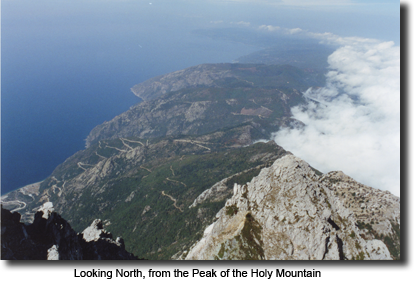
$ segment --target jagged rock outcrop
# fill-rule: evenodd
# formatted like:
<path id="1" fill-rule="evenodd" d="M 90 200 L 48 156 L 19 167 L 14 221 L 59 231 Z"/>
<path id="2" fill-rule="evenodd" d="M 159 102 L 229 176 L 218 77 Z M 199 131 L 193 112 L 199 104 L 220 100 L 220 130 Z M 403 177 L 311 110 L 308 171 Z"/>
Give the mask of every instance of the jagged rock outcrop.
<path id="1" fill-rule="evenodd" d="M 369 240 L 380 239 L 386 244 L 391 254 L 394 259 L 400 259 L 400 198 L 395 196 L 388 191 L 383 191 L 361 184 L 340 171 L 333 171 L 321 176 L 320 181 L 330 189 L 340 199 L 344 206 L 350 209 L 354 214 L 362 237 Z"/>
<path id="2" fill-rule="evenodd" d="M 233 192 L 233 185 L 235 180 L 238 181 L 243 180 L 248 181 L 256 175 L 253 174 L 259 174 L 261 169 L 266 165 L 260 165 L 253 168 L 245 170 L 239 173 L 230 176 L 216 183 L 211 187 L 206 190 L 199 195 L 189 207 L 192 208 L 202 204 L 226 200 L 232 196 Z M 267 153 L 261 153 L 263 154 L 257 154 L 250 159 L 254 161 L 257 160 L 271 160 L 273 154 Z M 270 141 L 266 144 L 277 146 L 277 145 L 274 141 Z M 290 152 L 286 152 L 286 154 L 291 154 Z"/>
<path id="3" fill-rule="evenodd" d="M 126 250 L 122 239 L 118 238 L 114 241 L 111 234 L 103 230 L 101 220 L 95 220 L 90 227 L 85 230 L 82 234 L 77 234 L 71 227 L 67 221 L 63 219 L 60 215 L 53 211 L 53 206 L 51 202 L 47 202 L 43 206 L 36 214 L 32 224 L 26 225 L 20 222 L 21 215 L 17 212 L 13 213 L 8 210 L 1 208 L 1 238 L 2 242 L 1 257 L 4 260 L 95 260 L 122 259 L 138 259 Z"/>
<path id="4" fill-rule="evenodd" d="M 96 259 L 100 260 L 121 259 L 137 259 L 130 253 L 125 250 L 125 246 L 123 238 L 118 237 L 114 240 L 111 233 L 107 232 L 103 227 L 102 221 L 99 219 L 95 219 L 89 227 L 84 230 L 80 236 L 82 237 L 81 242 L 84 257 L 82 258 L 87 260 Z"/>
<path id="5" fill-rule="evenodd" d="M 324 180 L 333 175 L 318 177 L 307 163 L 292 155 L 287 155 L 277 160 L 271 167 L 260 170 L 260 174 L 249 183 L 242 185 L 235 184 L 233 195 L 216 215 L 217 220 L 205 229 L 203 238 L 187 253 L 182 254 L 180 258 L 193 259 L 273 259 L 280 260 L 293 259 L 297 260 L 392 259 L 389 249 L 380 239 L 366 237 L 363 230 L 358 226 L 358 214 L 341 199 L 335 193 Z M 394 213 L 390 218 L 394 218 L 399 227 L 399 204 L 383 205 L 383 211 Z M 365 188 L 359 187 L 359 192 L 364 192 Z M 391 233 L 384 228 L 386 235 Z M 382 191 L 375 190 L 375 195 Z M 372 214 L 379 217 L 383 214 Z"/>

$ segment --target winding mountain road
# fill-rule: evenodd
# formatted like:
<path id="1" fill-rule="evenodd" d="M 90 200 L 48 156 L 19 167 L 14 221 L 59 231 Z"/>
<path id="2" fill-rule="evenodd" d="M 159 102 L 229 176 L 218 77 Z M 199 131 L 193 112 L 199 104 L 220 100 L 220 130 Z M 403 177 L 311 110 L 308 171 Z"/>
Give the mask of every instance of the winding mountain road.
<path id="1" fill-rule="evenodd" d="M 176 208 L 182 212 L 184 211 L 179 207 L 176 205 L 177 201 L 176 199 L 171 196 L 167 194 L 166 195 L 164 191 L 163 190 L 161 194 L 164 196 L 166 196 L 170 198 L 174 203 L 175 204 L 173 204 L 175 208 Z"/>
<path id="2" fill-rule="evenodd" d="M 18 204 L 19 206 L 19 207 L 10 211 L 11 213 L 12 211 L 12 213 L 23 209 L 26 208 L 27 204 L 25 202 L 17 200 L 13 200 L 15 201 L 5 201 L 3 202 L 2 200 L 2 204 L 5 205 L 11 204 L 12 205 Z"/>
<path id="3" fill-rule="evenodd" d="M 188 186 L 184 183 L 176 180 L 171 179 L 167 177 L 166 180 L 170 181 L 171 182 L 179 183 L 185 186 L 186 187 Z"/>
<path id="4" fill-rule="evenodd" d="M 177 139 L 173 141 L 175 142 L 179 142 L 190 143 L 198 146 L 202 148 L 204 148 L 210 151 L 211 151 L 211 149 L 205 146 L 201 145 L 202 144 L 209 144 L 206 142 L 197 141 L 181 139 Z"/>

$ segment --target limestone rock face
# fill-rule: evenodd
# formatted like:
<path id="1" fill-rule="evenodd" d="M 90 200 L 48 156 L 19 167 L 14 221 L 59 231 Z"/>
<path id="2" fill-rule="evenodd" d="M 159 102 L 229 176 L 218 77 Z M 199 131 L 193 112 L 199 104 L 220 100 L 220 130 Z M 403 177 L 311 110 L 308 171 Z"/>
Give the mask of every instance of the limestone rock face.
<path id="1" fill-rule="evenodd" d="M 390 251 L 392 257 L 395 259 L 400 259 L 400 198 L 395 196 L 388 191 L 383 191 L 361 184 L 340 171 L 332 171 L 322 176 L 320 180 L 325 186 L 332 190 L 336 197 L 340 199 L 342 203 L 354 213 L 362 237 L 367 240 L 380 239 L 386 244 Z"/>
<path id="2" fill-rule="evenodd" d="M 52 202 L 47 202 L 43 204 L 38 211 L 43 212 L 42 218 L 48 219 L 49 217 L 53 212 L 54 211 L 53 204 Z"/>
<path id="3" fill-rule="evenodd" d="M 59 254 L 58 247 L 57 245 L 53 245 L 52 247 L 48 249 L 47 254 L 47 260 L 59 260 Z"/>
<path id="4" fill-rule="evenodd" d="M 203 203 L 220 201 L 226 198 L 230 194 L 231 196 L 231 186 L 230 189 L 227 185 L 230 180 L 236 177 L 240 177 L 241 176 L 246 175 L 250 172 L 256 169 L 259 170 L 261 169 L 261 165 L 252 169 L 248 169 L 244 171 L 230 176 L 216 183 L 210 188 L 206 190 L 197 197 L 194 201 L 189 207 L 191 208 Z"/>
<path id="5" fill-rule="evenodd" d="M 81 244 L 84 245 L 83 253 L 85 258 L 89 260 L 92 259 L 104 260 L 113 259 L 136 259 L 134 256 L 126 251 L 124 242 L 122 238 L 118 237 L 114 240 L 111 233 L 106 231 L 103 227 L 102 221 L 99 219 L 95 219 L 89 227 L 84 230 L 80 236 L 82 237 Z"/>
<path id="6" fill-rule="evenodd" d="M 102 226 L 102 221 L 99 219 L 97 219 L 93 221 L 91 225 L 82 232 L 83 236 L 83 239 L 87 242 L 93 241 L 97 241 L 101 236 L 101 235 L 106 233 Z"/>
<path id="7" fill-rule="evenodd" d="M 217 214 L 215 222 L 206 228 L 202 239 L 196 243 L 185 257 L 187 259 L 234 259 L 303 260 L 392 259 L 390 252 L 385 243 L 377 238 L 364 236 L 365 231 L 358 226 L 358 216 L 352 208 L 345 206 L 344 200 L 337 196 L 329 183 L 323 182 L 326 177 L 319 177 L 306 162 L 292 155 L 287 155 L 275 161 L 271 167 L 262 169 L 259 175 L 253 178 L 251 182 L 244 185 L 235 184 L 233 196 L 226 202 L 225 206 Z M 392 211 L 389 207 L 383 206 L 385 212 L 391 212 L 398 216 L 398 229 L 399 227 L 399 206 Z M 362 193 L 365 188 L 358 187 Z"/>

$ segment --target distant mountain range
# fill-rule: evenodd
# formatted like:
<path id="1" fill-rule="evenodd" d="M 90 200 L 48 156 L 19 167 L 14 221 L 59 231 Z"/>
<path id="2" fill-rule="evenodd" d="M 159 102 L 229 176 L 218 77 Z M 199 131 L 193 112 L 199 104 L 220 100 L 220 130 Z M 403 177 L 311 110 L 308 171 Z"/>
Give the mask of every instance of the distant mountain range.
<path id="1" fill-rule="evenodd" d="M 33 222 L 34 213 L 46 202 L 53 202 L 55 211 L 68 221 L 75 231 L 81 231 L 98 218 L 102 220 L 103 226 L 117 236 L 123 236 L 126 250 L 141 258 L 152 259 L 400 259 L 400 220 L 399 199 L 391 194 L 359 184 L 341 172 L 321 173 L 273 142 L 262 142 L 281 127 L 303 124 L 291 117 L 291 108 L 305 101 L 301 93 L 312 86 L 324 86 L 323 73 L 317 69 L 290 66 L 249 63 L 200 65 L 154 78 L 133 87 L 132 91 L 144 101 L 109 121 L 94 128 L 86 139 L 86 148 L 72 156 L 56 168 L 50 176 L 40 183 L 16 190 L 2 197 L 3 207 L 22 213 L 22 222 Z"/>

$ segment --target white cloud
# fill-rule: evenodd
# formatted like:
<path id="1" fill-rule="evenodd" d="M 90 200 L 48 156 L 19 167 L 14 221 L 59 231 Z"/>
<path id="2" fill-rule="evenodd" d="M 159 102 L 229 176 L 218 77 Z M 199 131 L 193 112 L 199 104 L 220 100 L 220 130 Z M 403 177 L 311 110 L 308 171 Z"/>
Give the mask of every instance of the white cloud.
<path id="1" fill-rule="evenodd" d="M 306 106 L 292 108 L 293 116 L 307 125 L 301 129 L 283 129 L 273 135 L 276 142 L 324 172 L 335 170 L 341 170 L 358 181 L 376 188 L 388 190 L 399 196 L 400 186 L 400 56 L 399 47 L 394 46 L 393 42 L 381 42 L 372 39 L 354 38 L 343 38 L 330 34 L 311 34 L 328 42 L 342 45 L 328 59 L 330 70 L 327 74 L 327 87 L 309 90 L 303 95 L 320 103 L 315 103 L 310 100 Z"/>
<path id="2" fill-rule="evenodd" d="M 269 31 L 271 32 L 280 30 L 281 28 L 279 26 L 265 25 L 261 25 L 260 27 L 259 25 L 259 29 Z"/>
<path id="3" fill-rule="evenodd" d="M 289 34 L 296 34 L 302 32 L 303 30 L 299 28 L 294 28 L 292 29 L 286 29 Z"/>
<path id="4" fill-rule="evenodd" d="M 379 43 L 379 41 L 375 39 L 366 38 L 354 37 L 341 37 L 337 35 L 330 33 L 318 33 L 308 32 L 307 35 L 321 40 L 321 43 L 329 44 L 333 44 L 343 46 L 349 45 L 354 46 L 359 44 L 361 45 L 365 44 L 374 45 Z"/>
<path id="5" fill-rule="evenodd" d="M 291 28 L 293 29 L 286 28 L 282 28 L 278 26 L 266 25 L 262 25 L 257 28 L 260 30 L 264 30 L 270 32 L 279 32 L 287 34 L 296 34 L 304 32 L 305 31 L 299 28 Z"/>
<path id="6" fill-rule="evenodd" d="M 240 22 L 231 22 L 229 23 L 239 25 L 247 27 L 250 26 L 250 22 L 238 21 Z"/>

